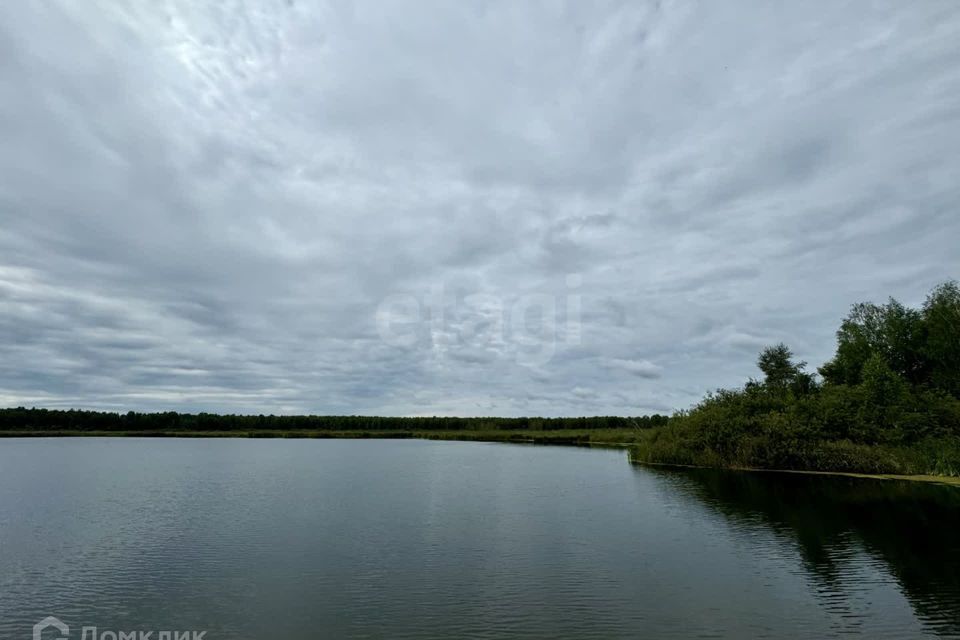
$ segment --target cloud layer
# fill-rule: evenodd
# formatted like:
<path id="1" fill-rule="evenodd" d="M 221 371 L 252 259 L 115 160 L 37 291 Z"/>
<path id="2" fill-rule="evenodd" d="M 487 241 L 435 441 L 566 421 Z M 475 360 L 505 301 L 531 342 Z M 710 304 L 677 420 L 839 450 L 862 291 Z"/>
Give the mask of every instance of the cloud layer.
<path id="1" fill-rule="evenodd" d="M 894 296 L 916 304 L 935 283 L 960 274 L 960 6 L 953 2 L 805 3 L 581 2 L 223 2 L 5 3 L 0 18 L 0 404 L 95 408 L 420 415 L 535 415 L 635 414 L 687 407 L 711 387 L 735 385 L 753 374 L 757 349 L 782 339 L 814 365 L 830 356 L 835 329 L 851 302 Z"/>

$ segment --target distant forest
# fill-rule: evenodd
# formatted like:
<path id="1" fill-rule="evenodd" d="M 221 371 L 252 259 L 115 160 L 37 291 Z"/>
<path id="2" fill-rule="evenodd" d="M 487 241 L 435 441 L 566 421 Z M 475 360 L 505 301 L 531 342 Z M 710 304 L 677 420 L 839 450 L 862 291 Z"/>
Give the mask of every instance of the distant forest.
<path id="1" fill-rule="evenodd" d="M 335 416 L 301 415 L 222 415 L 206 413 L 192 414 L 172 412 L 150 413 L 121 413 L 57 409 L 21 408 L 0 409 L 0 431 L 97 431 L 142 432 L 315 431 L 362 431 L 366 432 L 395 431 L 415 432 L 424 431 L 486 431 L 515 430 L 524 431 L 638 429 L 663 426 L 670 418 L 659 414 L 635 417 L 602 416 L 594 417 L 545 418 L 535 417 L 506 418 Z"/>

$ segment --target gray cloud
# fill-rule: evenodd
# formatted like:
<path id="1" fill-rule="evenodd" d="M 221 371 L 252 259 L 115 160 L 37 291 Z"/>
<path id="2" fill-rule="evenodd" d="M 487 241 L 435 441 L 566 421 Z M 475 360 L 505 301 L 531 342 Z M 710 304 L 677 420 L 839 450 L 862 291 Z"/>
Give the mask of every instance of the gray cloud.
<path id="1" fill-rule="evenodd" d="M 814 366 L 830 355 L 835 327 L 853 301 L 896 296 L 915 305 L 933 284 L 960 273 L 960 159 L 960 9 L 953 2 L 773 5 L 745 0 L 735 6 L 682 1 L 573 3 L 310 3 L 264 0 L 210 5 L 173 1 L 132 3 L 6 3 L 0 15 L 0 405 L 274 412 L 499 415 L 633 414 L 687 407 L 709 388 L 738 384 L 753 374 L 757 349 L 783 339 Z M 416 301 L 407 341 L 385 339 L 378 312 L 395 295 Z"/>

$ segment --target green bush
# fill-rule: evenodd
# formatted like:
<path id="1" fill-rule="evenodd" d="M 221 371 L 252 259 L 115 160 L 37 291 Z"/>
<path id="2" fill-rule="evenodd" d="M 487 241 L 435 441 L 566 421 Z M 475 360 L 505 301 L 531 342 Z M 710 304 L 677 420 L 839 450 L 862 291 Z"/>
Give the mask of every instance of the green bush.
<path id="1" fill-rule="evenodd" d="M 679 412 L 667 424 L 645 435 L 631 453 L 637 461 L 705 466 L 746 467 L 876 473 L 960 475 L 960 351 L 960 289 L 954 282 L 936 287 L 921 310 L 909 309 L 892 299 L 887 305 L 856 304 L 839 331 L 836 357 L 819 369 L 825 380 L 822 384 L 804 370 L 805 363 L 794 363 L 792 351 L 783 343 L 765 349 L 757 360 L 764 377 L 762 382 L 751 380 L 741 389 L 715 391 L 689 411 Z"/>

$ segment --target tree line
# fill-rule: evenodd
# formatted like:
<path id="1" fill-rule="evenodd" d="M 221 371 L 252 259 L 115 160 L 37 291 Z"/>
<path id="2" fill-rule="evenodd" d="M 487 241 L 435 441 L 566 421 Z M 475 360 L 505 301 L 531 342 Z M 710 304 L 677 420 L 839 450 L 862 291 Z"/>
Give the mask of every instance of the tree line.
<path id="1" fill-rule="evenodd" d="M 509 430 L 532 431 L 563 430 L 634 429 L 662 426 L 669 418 L 658 414 L 634 417 L 607 416 L 550 418 L 534 417 L 505 418 L 493 417 L 466 418 L 462 417 L 411 417 L 292 415 L 226 415 L 207 413 L 156 412 L 152 413 L 129 412 L 124 413 L 18 407 L 0 410 L 0 431 L 87 431 L 154 432 L 291 431 L 358 431 L 369 432 L 392 431 L 492 431 Z"/>

